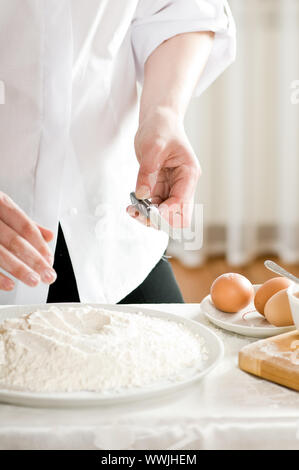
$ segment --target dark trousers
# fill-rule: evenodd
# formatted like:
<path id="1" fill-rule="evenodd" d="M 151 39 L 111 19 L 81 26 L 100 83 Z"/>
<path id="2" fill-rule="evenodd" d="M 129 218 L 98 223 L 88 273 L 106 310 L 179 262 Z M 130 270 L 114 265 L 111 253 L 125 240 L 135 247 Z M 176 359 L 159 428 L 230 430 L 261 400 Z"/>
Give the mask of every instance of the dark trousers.
<path id="1" fill-rule="evenodd" d="M 176 281 L 170 264 L 167 260 L 161 259 L 141 285 L 140 285 L 119 302 L 120 304 L 153 303 L 183 303 L 184 301 Z M 57 273 L 57 279 L 55 283 L 50 286 L 47 303 L 66 302 L 80 302 L 76 281 L 67 247 L 62 230 L 59 224 L 58 237 L 55 253 L 54 268 Z"/>

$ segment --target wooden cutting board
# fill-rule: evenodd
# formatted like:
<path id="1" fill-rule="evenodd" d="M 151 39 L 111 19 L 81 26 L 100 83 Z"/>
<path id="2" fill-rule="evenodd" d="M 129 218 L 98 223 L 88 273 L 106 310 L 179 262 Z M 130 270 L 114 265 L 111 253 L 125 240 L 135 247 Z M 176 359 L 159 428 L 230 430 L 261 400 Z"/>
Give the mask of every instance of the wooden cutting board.
<path id="1" fill-rule="evenodd" d="M 256 342 L 244 347 L 239 353 L 239 367 L 243 370 L 257 376 L 295 390 L 299 392 L 299 331 L 295 331 Z"/>

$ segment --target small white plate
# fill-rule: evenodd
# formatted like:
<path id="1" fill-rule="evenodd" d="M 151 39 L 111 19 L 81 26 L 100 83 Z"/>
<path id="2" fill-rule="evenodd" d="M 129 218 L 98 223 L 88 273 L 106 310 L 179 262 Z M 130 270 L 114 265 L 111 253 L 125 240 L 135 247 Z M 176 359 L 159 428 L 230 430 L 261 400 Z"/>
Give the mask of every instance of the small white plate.
<path id="1" fill-rule="evenodd" d="M 167 381 L 155 384 L 155 386 L 140 389 L 122 390 L 117 393 L 79 392 L 57 393 L 42 393 L 22 392 L 0 389 L 0 402 L 2 402 L 24 406 L 41 407 L 49 408 L 54 407 L 62 408 L 71 407 L 81 407 L 107 405 L 116 405 L 128 402 L 162 397 L 169 394 L 175 393 L 198 382 L 214 368 L 223 357 L 224 353 L 223 343 L 214 332 L 199 323 L 174 314 L 141 308 L 130 307 L 122 305 L 92 304 L 78 304 L 113 310 L 118 310 L 124 312 L 141 312 L 147 315 L 172 321 L 182 324 L 192 332 L 204 338 L 205 342 L 205 347 L 208 353 L 208 359 L 204 362 L 200 370 L 196 370 L 179 382 L 173 382 Z M 12 306 L 0 306 L 0 322 L 6 318 L 18 317 L 26 313 L 29 313 L 37 309 L 45 309 L 49 308 L 50 304 L 42 305 Z M 62 306 L 79 306 L 75 303 L 57 304 L 50 305 Z"/>
<path id="2" fill-rule="evenodd" d="M 203 312 L 209 321 L 219 327 L 228 331 L 236 333 L 245 336 L 259 338 L 265 338 L 285 333 L 294 330 L 295 326 L 287 327 L 276 327 L 272 325 L 261 315 L 256 311 L 253 302 L 247 307 L 239 312 L 234 314 L 224 312 L 216 308 L 212 302 L 210 294 L 203 299 L 200 305 Z M 260 286 L 261 285 L 254 285 L 255 293 Z M 245 317 L 243 317 L 244 313 L 248 312 L 251 311 Z"/>

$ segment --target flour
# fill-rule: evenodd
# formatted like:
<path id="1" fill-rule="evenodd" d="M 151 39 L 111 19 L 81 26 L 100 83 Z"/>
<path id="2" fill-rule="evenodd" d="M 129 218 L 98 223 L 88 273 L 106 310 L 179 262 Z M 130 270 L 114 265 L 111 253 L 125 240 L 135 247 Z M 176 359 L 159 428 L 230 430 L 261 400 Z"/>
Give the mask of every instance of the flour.
<path id="1" fill-rule="evenodd" d="M 207 356 L 204 340 L 191 332 L 183 324 L 148 316 L 142 313 L 128 313 L 94 308 L 87 306 L 58 308 L 53 306 L 46 310 L 39 310 L 19 318 L 4 320 L 0 325 L 0 388 L 39 392 L 88 391 L 115 392 L 128 389 L 154 386 L 162 381 L 179 381 L 185 376 L 201 369 Z"/>
<path id="2" fill-rule="evenodd" d="M 294 365 L 299 365 L 299 359 L 296 346 L 295 344 L 293 348 L 291 344 L 290 350 L 280 350 L 276 344 L 272 342 L 269 341 L 265 342 L 267 341 L 261 343 L 259 347 L 260 351 L 268 355 L 269 356 L 274 357 L 280 360 L 284 360 L 288 362 L 283 366 L 293 368 Z"/>

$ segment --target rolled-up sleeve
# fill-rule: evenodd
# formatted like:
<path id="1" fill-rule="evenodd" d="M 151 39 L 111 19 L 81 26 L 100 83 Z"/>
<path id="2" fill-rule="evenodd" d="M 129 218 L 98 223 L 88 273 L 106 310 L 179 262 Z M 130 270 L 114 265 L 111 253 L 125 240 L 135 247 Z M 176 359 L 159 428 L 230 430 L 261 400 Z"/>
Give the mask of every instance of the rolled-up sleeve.
<path id="1" fill-rule="evenodd" d="M 215 33 L 213 48 L 204 71 L 196 87 L 195 94 L 199 95 L 234 61 L 236 52 L 236 30 L 234 21 L 227 0 L 140 0 L 132 24 L 132 43 L 136 64 L 137 79 L 142 83 L 145 62 L 152 52 L 164 41 L 176 35 L 189 32 L 210 31 Z"/>

